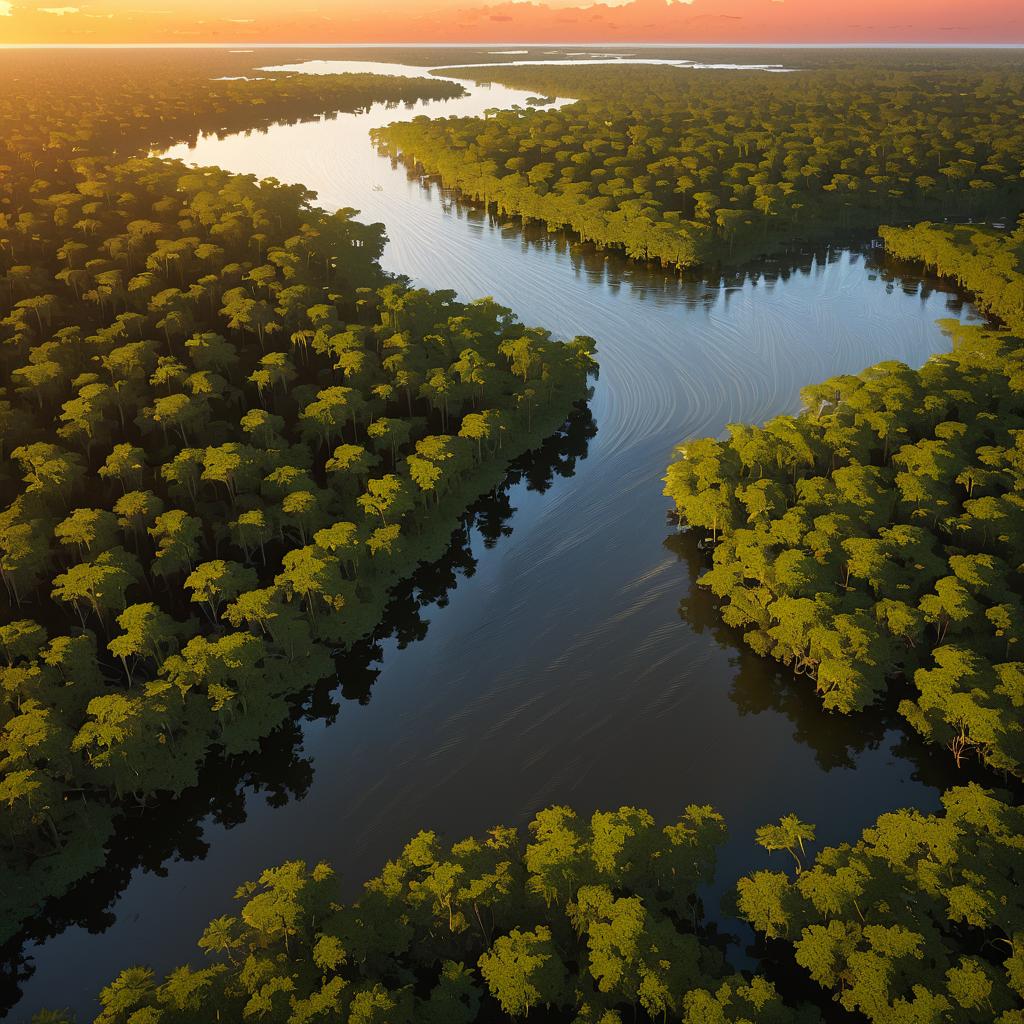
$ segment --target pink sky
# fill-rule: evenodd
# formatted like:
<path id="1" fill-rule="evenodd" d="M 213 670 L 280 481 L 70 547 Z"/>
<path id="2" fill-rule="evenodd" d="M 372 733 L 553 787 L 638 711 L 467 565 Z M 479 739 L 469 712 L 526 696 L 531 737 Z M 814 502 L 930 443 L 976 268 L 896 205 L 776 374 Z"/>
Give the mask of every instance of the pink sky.
<path id="1" fill-rule="evenodd" d="M 0 0 L 0 43 L 275 42 L 353 43 L 358 42 L 532 42 L 869 43 L 874 42 L 971 43 L 1024 43 L 1024 0 L 841 0 L 616 0 L 587 4 L 574 0 L 515 1 L 511 0 L 300 0 L 294 5 L 275 0 L 97 0 L 83 3 L 78 0 Z"/>

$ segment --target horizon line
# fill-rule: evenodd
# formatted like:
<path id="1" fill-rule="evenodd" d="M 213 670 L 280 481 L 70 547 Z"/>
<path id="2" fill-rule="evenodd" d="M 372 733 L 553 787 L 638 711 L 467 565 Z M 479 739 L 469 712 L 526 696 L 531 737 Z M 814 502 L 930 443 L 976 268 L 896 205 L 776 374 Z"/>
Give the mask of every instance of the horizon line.
<path id="1" fill-rule="evenodd" d="M 592 47 L 596 49 L 619 49 L 624 47 L 726 49 L 974 49 L 1008 50 L 1024 49 L 1024 42 L 907 42 L 887 41 L 865 42 L 660 42 L 642 41 L 590 42 L 586 41 L 550 42 L 483 41 L 477 42 L 319 42 L 141 42 L 119 43 L 0 43 L 0 50 L 27 49 L 243 49 L 247 50 L 285 48 L 292 49 L 347 49 L 402 48 L 426 50 L 433 49 L 473 49 L 483 47 Z"/>

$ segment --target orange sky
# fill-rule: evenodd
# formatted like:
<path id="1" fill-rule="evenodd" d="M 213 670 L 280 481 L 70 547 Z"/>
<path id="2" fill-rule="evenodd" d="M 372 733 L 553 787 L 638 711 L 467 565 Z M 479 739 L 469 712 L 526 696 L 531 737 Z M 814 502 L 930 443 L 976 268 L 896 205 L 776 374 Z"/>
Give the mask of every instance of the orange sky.
<path id="1" fill-rule="evenodd" d="M 578 0 L 332 0 L 183 0 L 37 0 L 0 0 L 0 43 L 273 42 L 353 43 L 360 42 L 695 42 L 718 43 L 833 42 L 1024 43 L 1024 0 L 803 0 L 605 0 L 599 4 Z"/>

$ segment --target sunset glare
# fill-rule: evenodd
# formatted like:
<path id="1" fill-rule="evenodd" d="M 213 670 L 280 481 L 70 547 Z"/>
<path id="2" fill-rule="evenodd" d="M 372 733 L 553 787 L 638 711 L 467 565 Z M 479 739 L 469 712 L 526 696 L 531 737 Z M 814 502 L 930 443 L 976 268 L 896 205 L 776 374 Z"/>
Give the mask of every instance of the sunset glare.
<path id="1" fill-rule="evenodd" d="M 967 10 L 957 0 L 903 0 L 865 0 L 825 3 L 816 0 L 628 0 L 624 3 L 520 2 L 513 0 L 345 0 L 294 7 L 264 0 L 240 3 L 235 0 L 105 0 L 77 5 L 39 6 L 19 0 L 0 0 L 0 44 L 256 43 L 337 43 L 404 42 L 433 43 L 675 42 L 680 43 L 838 43 L 1019 44 L 1024 42 L 1024 14 L 1018 0 L 980 0 Z"/>

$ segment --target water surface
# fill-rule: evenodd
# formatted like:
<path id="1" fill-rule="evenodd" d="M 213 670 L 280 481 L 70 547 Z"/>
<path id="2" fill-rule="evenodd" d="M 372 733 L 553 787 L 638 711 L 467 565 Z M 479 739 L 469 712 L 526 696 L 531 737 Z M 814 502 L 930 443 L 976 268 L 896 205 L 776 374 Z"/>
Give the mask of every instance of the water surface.
<path id="1" fill-rule="evenodd" d="M 693 435 L 718 434 L 732 421 L 758 421 L 797 408 L 800 386 L 893 357 L 916 366 L 947 345 L 934 319 L 966 313 L 954 297 L 892 272 L 872 250 L 808 252 L 721 279 L 685 280 L 571 245 L 567 239 L 493 220 L 380 157 L 369 145 L 368 130 L 401 117 L 481 114 L 487 108 L 525 103 L 527 93 L 491 85 L 460 99 L 386 108 L 197 143 L 167 155 L 310 186 L 327 209 L 352 206 L 389 229 L 384 265 L 429 288 L 454 288 L 465 300 L 488 294 L 563 338 L 582 332 L 598 339 L 601 370 L 587 413 L 579 413 L 572 434 L 480 511 L 474 526 L 458 536 L 448 557 L 426 571 L 394 615 L 397 634 L 341 664 L 344 693 L 319 693 L 305 717 L 268 744 L 264 756 L 224 782 L 225 795 L 198 795 L 180 823 L 169 810 L 167 828 L 130 837 L 154 872 L 124 868 L 123 893 L 103 914 L 93 907 L 86 926 L 75 926 L 29 951 L 36 966 L 16 1015 L 25 1019 L 42 1005 L 69 1005 L 87 1020 L 95 991 L 125 965 L 146 961 L 161 971 L 196 954 L 193 943 L 209 918 L 229 911 L 234 887 L 284 858 L 330 859 L 343 875 L 350 892 L 419 828 L 437 829 L 453 839 L 498 822 L 520 824 L 545 804 L 571 803 L 583 811 L 634 802 L 667 817 L 691 802 L 715 804 L 728 818 L 732 835 L 719 869 L 723 882 L 764 860 L 752 842 L 753 827 L 790 811 L 818 824 L 822 842 L 850 837 L 882 811 L 903 805 L 938 806 L 931 766 L 884 712 L 846 721 L 825 716 L 802 684 L 746 652 L 718 624 L 705 596 L 691 593 L 697 554 L 668 527 L 660 480 L 674 444 Z M 107 891 L 97 883 L 92 898 L 102 908 Z"/>

